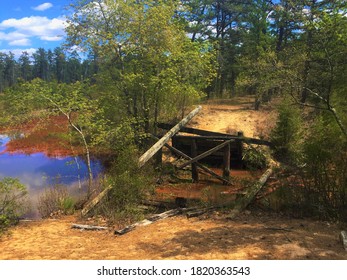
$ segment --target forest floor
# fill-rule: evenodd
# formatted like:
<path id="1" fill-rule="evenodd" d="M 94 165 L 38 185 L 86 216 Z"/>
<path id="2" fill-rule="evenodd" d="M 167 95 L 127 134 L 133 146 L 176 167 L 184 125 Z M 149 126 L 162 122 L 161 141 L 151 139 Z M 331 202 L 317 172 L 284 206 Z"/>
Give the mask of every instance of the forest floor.
<path id="1" fill-rule="evenodd" d="M 61 259 L 137 259 L 141 260 L 178 259 L 182 260 L 195 259 L 211 260 L 216 259 L 240 259 L 244 260 L 259 259 L 316 259 L 347 260 L 347 253 L 339 240 L 339 235 L 346 225 L 303 218 L 294 218 L 281 214 L 251 208 L 228 220 L 228 213 L 223 211 L 216 211 L 197 217 L 188 219 L 184 216 L 178 216 L 158 221 L 149 225 L 140 227 L 122 236 L 114 235 L 113 230 L 107 231 L 86 231 L 71 228 L 72 223 L 85 223 L 78 214 L 71 216 L 65 216 L 58 219 L 49 219 L 33 221 L 22 221 L 0 238 L 0 259 L 25 260 L 38 259 L 42 260 Z M 190 126 L 214 131 L 232 133 L 242 130 L 247 137 L 266 138 L 276 119 L 276 115 L 272 107 L 268 106 L 258 111 L 253 111 L 250 100 L 239 98 L 234 100 L 216 101 L 210 101 L 203 105 L 203 110 L 191 121 Z"/>

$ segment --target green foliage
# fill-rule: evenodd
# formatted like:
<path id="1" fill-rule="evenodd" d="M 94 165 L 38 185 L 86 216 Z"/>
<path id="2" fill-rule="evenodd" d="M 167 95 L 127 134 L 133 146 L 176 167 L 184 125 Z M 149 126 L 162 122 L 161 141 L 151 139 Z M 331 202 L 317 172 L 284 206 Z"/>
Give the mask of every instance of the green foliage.
<path id="1" fill-rule="evenodd" d="M 59 185 L 56 185 L 52 187 L 46 188 L 44 192 L 40 195 L 38 203 L 38 209 L 40 214 L 42 218 L 46 218 L 58 215 L 69 215 L 74 213 L 75 209 L 75 201 L 69 194 L 67 188 Z"/>
<path id="2" fill-rule="evenodd" d="M 17 223 L 20 217 L 28 210 L 27 192 L 25 186 L 21 184 L 19 180 L 12 178 L 6 177 L 0 180 L 0 233 L 10 226 Z"/>
<path id="3" fill-rule="evenodd" d="M 300 151 L 300 146 L 303 141 L 303 126 L 301 117 L 299 109 L 295 106 L 291 105 L 285 100 L 279 107 L 278 112 L 278 119 L 275 127 L 271 133 L 271 141 L 274 145 L 275 156 L 280 160 L 285 161 L 291 161 L 297 163 L 299 159 Z"/>
<path id="4" fill-rule="evenodd" d="M 320 206 L 320 215 L 326 217 L 338 217 L 341 219 L 346 219 L 347 207 L 347 144 L 343 137 L 338 127 L 330 115 L 323 115 L 316 118 L 305 142 L 303 151 L 304 165 L 302 179 L 307 193 L 310 193 L 308 204 L 312 206 Z"/>
<path id="5" fill-rule="evenodd" d="M 328 112 L 315 115 L 315 120 L 311 122 L 305 131 L 304 138 L 306 139 L 300 143 L 302 149 L 295 149 L 295 155 L 300 158 L 300 166 L 288 169 L 286 177 L 281 179 L 282 186 L 272 195 L 269 197 L 270 205 L 280 211 L 286 211 L 298 216 L 312 216 L 323 219 L 330 219 L 346 221 L 347 207 L 347 144 L 339 128 L 334 119 Z"/>
<path id="6" fill-rule="evenodd" d="M 242 159 L 244 164 L 247 169 L 254 170 L 262 169 L 266 168 L 267 164 L 267 158 L 264 150 L 261 149 L 261 147 L 254 148 L 254 147 L 250 145 L 243 149 L 243 157 Z"/>
<path id="7" fill-rule="evenodd" d="M 143 212 L 138 207 L 142 200 L 153 191 L 153 177 L 149 168 L 138 168 L 137 155 L 136 149 L 134 146 L 130 146 L 118 152 L 117 160 L 108 174 L 108 179 L 107 184 L 112 186 L 112 189 L 106 201 L 98 208 L 97 213 L 107 217 L 110 223 L 121 225 L 124 224 L 128 224 L 141 218 L 142 218 Z"/>
<path id="8" fill-rule="evenodd" d="M 153 132 L 155 123 L 162 117 L 172 118 L 203 96 L 203 92 L 215 74 L 212 65 L 214 54 L 210 45 L 191 41 L 185 34 L 181 21 L 176 19 L 175 14 L 180 4 L 176 1 L 129 1 L 123 2 L 105 1 L 105 3 L 93 2 L 82 2 L 73 6 L 74 12 L 70 19 L 71 23 L 67 29 L 69 43 L 97 51 L 99 59 L 102 63 L 97 79 L 98 83 L 97 88 L 101 102 L 108 109 L 104 111 L 108 120 L 117 125 L 119 121 L 119 116 L 125 116 L 134 120 L 134 125 L 145 133 Z"/>

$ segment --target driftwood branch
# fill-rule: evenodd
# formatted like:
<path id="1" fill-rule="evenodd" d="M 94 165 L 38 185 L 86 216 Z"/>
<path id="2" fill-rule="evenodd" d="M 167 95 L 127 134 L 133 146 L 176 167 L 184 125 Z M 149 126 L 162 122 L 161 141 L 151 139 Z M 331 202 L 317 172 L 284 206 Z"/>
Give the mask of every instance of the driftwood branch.
<path id="1" fill-rule="evenodd" d="M 202 107 L 198 106 L 197 108 L 192 111 L 184 118 L 169 131 L 159 140 L 148 150 L 139 158 L 138 166 L 141 167 L 151 158 L 155 155 L 157 151 L 163 147 L 165 143 L 166 143 L 185 125 L 200 111 Z"/>
<path id="2" fill-rule="evenodd" d="M 76 224 L 72 224 L 71 228 L 85 230 L 108 230 L 108 227 L 97 226 L 87 225 Z"/>
<path id="3" fill-rule="evenodd" d="M 271 175 L 273 171 L 271 167 L 270 167 L 253 186 L 249 188 L 244 196 L 235 202 L 235 204 L 234 208 L 228 218 L 233 218 L 240 212 L 246 208 L 254 199 L 257 194 L 262 188 L 265 184 L 268 179 Z"/>

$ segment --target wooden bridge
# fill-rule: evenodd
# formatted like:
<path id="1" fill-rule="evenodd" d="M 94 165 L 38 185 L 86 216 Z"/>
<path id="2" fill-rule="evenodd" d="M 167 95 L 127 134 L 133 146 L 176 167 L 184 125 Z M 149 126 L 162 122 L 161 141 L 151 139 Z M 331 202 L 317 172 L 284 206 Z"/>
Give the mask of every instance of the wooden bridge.
<path id="1" fill-rule="evenodd" d="M 162 158 L 162 148 L 166 147 L 174 154 L 187 160 L 176 168 L 181 169 L 191 164 L 192 176 L 193 181 L 197 182 L 199 179 L 199 170 L 202 170 L 226 184 L 231 184 L 230 179 L 230 167 L 234 164 L 242 164 L 243 147 L 242 143 L 272 146 L 271 143 L 260 139 L 250 138 L 245 137 L 241 131 L 237 135 L 233 135 L 185 127 L 188 122 L 202 109 L 200 105 L 174 126 L 167 124 L 158 124 L 158 127 L 169 131 L 160 138 L 153 136 L 157 142 L 139 158 L 138 165 L 140 168 L 154 156 L 157 155 L 157 158 Z M 239 203 L 234 207 L 235 213 L 246 206 L 265 183 L 272 172 L 271 166 L 253 187 L 249 191 Z M 108 193 L 112 188 L 112 186 L 108 186 L 92 200 L 88 202 L 82 211 L 82 216 L 87 215 Z M 223 172 L 221 176 L 201 163 L 213 160 L 222 163 Z M 167 144 L 172 138 L 172 145 Z M 184 132 L 184 135 L 176 134 L 179 132 Z"/>
<path id="2" fill-rule="evenodd" d="M 196 183 L 199 179 L 199 169 L 204 171 L 216 178 L 220 180 L 225 184 L 230 184 L 230 168 L 232 167 L 239 168 L 243 166 L 242 157 L 243 159 L 243 143 L 272 146 L 270 142 L 259 139 L 251 138 L 246 138 L 241 131 L 234 135 L 186 127 L 181 127 L 179 132 L 183 132 L 186 134 L 175 134 L 172 138 L 172 146 L 166 145 L 173 153 L 188 160 L 176 168 L 181 169 L 187 167 L 185 166 L 191 165 L 192 173 L 192 180 Z M 210 165 L 222 166 L 223 174 L 221 177 L 202 163 L 207 163 Z M 172 125 L 160 123 L 157 126 L 162 129 L 168 130 L 172 129 Z"/>

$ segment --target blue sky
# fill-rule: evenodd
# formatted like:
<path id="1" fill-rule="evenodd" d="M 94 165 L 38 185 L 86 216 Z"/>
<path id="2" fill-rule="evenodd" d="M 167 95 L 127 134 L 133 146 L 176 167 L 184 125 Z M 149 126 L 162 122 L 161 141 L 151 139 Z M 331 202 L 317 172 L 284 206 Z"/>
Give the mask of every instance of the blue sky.
<path id="1" fill-rule="evenodd" d="M 34 52 L 37 48 L 42 47 L 46 49 L 53 49 L 63 43 L 65 34 L 64 29 L 65 20 L 64 15 L 66 12 L 65 7 L 74 1 L 68 0 L 52 0 L 48 1 L 42 0 L 0 0 L 1 7 L 0 12 L 0 52 L 6 52 L 11 51 L 18 57 L 23 51 Z"/>

